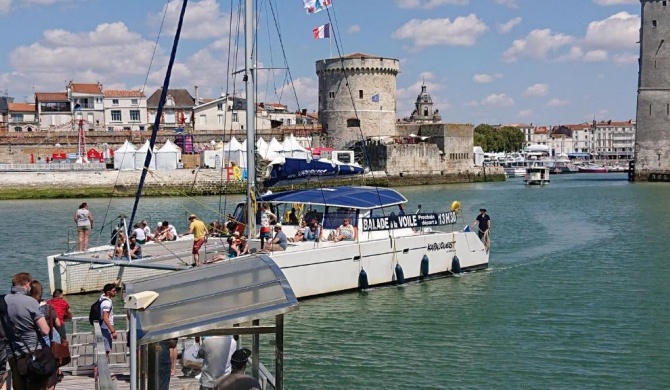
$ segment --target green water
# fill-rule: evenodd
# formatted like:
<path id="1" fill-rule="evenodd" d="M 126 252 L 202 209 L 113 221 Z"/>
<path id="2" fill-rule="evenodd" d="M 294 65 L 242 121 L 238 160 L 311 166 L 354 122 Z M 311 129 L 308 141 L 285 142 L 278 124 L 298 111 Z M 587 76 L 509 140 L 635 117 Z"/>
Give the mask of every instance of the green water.
<path id="1" fill-rule="evenodd" d="M 301 301 L 300 310 L 286 317 L 285 374 L 287 389 L 415 389 L 521 389 L 670 389 L 670 313 L 668 309 L 670 278 L 670 242 L 667 231 L 670 226 L 670 187 L 662 184 L 629 184 L 623 174 L 553 176 L 550 186 L 529 189 L 516 179 L 503 183 L 401 188 L 410 201 L 409 211 L 421 203 L 424 211 L 446 209 L 453 200 L 461 200 L 467 221 L 474 220 L 477 208 L 486 207 L 492 219 L 491 267 L 486 271 L 445 279 Z M 26 269 L 38 278 L 46 278 L 45 255 L 65 250 L 66 228 L 73 225 L 72 215 L 81 200 L 58 200 L 50 201 L 0 201 L 2 246 L 0 289 L 5 290 L 13 273 Z M 141 218 L 168 219 L 181 231 L 186 230 L 186 215 L 192 211 L 208 220 L 215 220 L 220 199 L 205 197 L 193 199 L 179 198 L 150 199 L 143 201 Z M 102 222 L 108 201 L 95 199 L 89 202 L 97 222 Z M 110 215 L 129 212 L 130 200 L 113 200 Z M 91 298 L 69 297 L 83 316 Z M 238 198 L 228 198 L 229 209 Z"/>

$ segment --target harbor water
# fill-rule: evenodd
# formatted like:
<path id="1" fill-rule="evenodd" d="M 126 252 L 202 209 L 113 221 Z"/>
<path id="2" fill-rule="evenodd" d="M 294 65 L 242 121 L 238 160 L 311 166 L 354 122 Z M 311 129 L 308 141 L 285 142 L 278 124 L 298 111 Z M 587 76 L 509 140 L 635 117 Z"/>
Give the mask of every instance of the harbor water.
<path id="1" fill-rule="evenodd" d="M 527 188 L 519 178 L 500 183 L 399 188 L 410 201 L 407 210 L 414 211 L 420 203 L 424 212 L 447 209 L 454 199 L 462 203 L 465 224 L 473 222 L 480 207 L 486 207 L 491 218 L 492 244 L 489 270 L 455 277 L 330 296 L 300 302 L 300 310 L 287 316 L 285 346 L 285 383 L 287 389 L 516 389 L 520 388 L 539 389 L 670 389 L 670 312 L 668 308 L 670 280 L 670 188 L 665 184 L 628 184 L 625 174 L 554 175 L 549 186 Z M 104 221 L 131 211 L 132 199 L 0 201 L 2 224 L 0 290 L 7 291 L 12 274 L 25 270 L 47 283 L 45 256 L 67 250 L 68 229 L 72 229 L 74 212 L 81 201 L 88 201 L 98 232 Z M 239 197 L 203 197 L 199 198 L 146 198 L 141 201 L 139 219 L 151 220 L 153 226 L 167 218 L 181 233 L 187 229 L 187 215 L 193 212 L 206 221 L 217 220 L 218 209 L 231 211 Z M 80 315 L 86 315 L 91 296 L 68 297 Z M 93 237 L 92 244 L 103 244 L 102 238 Z M 107 239 L 110 229 L 105 225 L 102 236 Z"/>

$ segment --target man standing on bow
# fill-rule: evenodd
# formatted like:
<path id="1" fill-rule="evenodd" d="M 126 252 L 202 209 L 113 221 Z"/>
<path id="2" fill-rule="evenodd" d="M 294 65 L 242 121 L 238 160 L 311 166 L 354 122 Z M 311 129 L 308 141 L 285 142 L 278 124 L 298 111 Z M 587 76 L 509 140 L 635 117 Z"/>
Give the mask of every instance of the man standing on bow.
<path id="1" fill-rule="evenodd" d="M 209 231 L 203 221 L 198 220 L 196 214 L 191 214 L 189 217 L 190 225 L 188 231 L 183 234 L 185 235 L 194 234 L 194 239 L 192 252 L 193 256 L 193 261 L 192 266 L 199 266 L 199 251 L 206 241 L 206 237 Z"/>
<path id="2" fill-rule="evenodd" d="M 476 219 L 473 223 L 473 228 L 476 224 L 478 227 L 478 234 L 479 238 L 483 240 L 490 228 L 490 216 L 486 214 L 487 210 L 484 208 L 480 208 L 480 215 L 478 215 Z"/>

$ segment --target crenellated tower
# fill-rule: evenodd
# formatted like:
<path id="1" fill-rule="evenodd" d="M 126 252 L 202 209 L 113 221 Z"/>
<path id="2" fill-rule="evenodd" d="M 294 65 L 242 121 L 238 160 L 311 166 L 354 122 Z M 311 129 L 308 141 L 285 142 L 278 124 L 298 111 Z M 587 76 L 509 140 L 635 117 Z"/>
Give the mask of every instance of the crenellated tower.
<path id="1" fill-rule="evenodd" d="M 669 181 L 670 167 L 670 0 L 641 0 L 641 18 L 639 72 L 636 123 L 635 160 L 635 170 L 631 176 L 634 180 L 643 181 Z"/>

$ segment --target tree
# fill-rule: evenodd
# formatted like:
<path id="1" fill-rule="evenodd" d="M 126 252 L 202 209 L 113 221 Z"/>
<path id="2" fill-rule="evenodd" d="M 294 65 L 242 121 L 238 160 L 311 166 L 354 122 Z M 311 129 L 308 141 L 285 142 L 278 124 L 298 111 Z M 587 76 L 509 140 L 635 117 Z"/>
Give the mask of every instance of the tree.
<path id="1" fill-rule="evenodd" d="M 474 144 L 480 146 L 486 152 L 511 152 L 521 150 L 525 140 L 524 135 L 520 129 L 510 126 L 506 126 L 497 128 L 487 124 L 480 124 L 475 128 L 474 135 Z"/>

